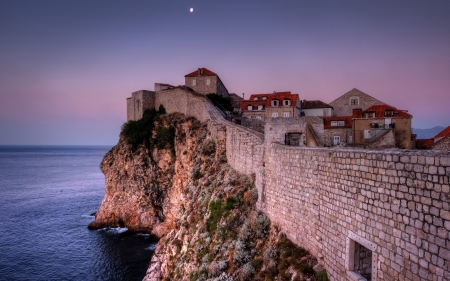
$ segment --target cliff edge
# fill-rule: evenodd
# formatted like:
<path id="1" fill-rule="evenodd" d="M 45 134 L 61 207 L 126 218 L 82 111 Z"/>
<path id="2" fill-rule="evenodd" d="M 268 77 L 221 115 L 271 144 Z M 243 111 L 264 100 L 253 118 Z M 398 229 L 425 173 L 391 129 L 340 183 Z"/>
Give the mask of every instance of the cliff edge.
<path id="1" fill-rule="evenodd" d="M 202 123 L 194 118 L 175 113 L 169 115 L 153 110 L 145 113 L 143 119 L 124 124 L 119 143 L 106 154 L 101 164 L 101 170 L 105 175 L 106 191 L 102 204 L 89 228 L 96 229 L 108 226 L 117 227 L 126 227 L 130 230 L 151 233 L 160 238 L 144 280 L 305 280 L 310 277 L 319 280 L 327 280 L 326 274 L 317 264 L 317 260 L 306 251 L 290 242 L 266 216 L 256 208 L 258 194 L 253 177 L 238 173 L 227 164 L 225 151 L 226 147 L 225 127 L 210 123 Z"/>

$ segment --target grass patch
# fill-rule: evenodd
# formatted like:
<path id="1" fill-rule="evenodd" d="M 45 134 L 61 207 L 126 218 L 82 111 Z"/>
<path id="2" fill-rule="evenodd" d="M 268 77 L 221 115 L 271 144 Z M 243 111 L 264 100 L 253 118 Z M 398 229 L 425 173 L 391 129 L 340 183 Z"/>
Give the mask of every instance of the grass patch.
<path id="1" fill-rule="evenodd" d="M 213 232 L 217 230 L 217 225 L 221 218 L 224 211 L 223 204 L 222 200 L 218 199 L 210 202 L 210 215 L 208 219 L 207 220 L 206 225 L 209 232 Z"/>

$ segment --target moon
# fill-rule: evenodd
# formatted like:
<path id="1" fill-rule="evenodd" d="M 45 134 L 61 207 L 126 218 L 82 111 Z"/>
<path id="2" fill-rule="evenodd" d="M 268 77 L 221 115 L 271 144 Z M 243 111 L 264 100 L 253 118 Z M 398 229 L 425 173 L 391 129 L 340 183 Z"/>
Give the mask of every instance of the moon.
<path id="1" fill-rule="evenodd" d="M 192 13 L 194 9 L 192 8 L 190 8 L 190 12 Z"/>

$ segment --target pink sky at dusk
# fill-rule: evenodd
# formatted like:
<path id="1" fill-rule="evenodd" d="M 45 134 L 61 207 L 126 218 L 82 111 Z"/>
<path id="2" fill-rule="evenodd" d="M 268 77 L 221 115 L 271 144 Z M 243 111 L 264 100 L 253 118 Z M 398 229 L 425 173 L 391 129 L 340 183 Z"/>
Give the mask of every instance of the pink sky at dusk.
<path id="1" fill-rule="evenodd" d="M 401 0 L 361 1 L 353 0 L 331 1 L 131 1 L 67 1 L 45 0 L 40 1 L 0 0 L 0 144 L 113 144 L 117 142 L 121 124 L 126 120 L 126 98 L 134 91 L 144 89 L 152 90 L 155 81 L 177 85 L 184 83 L 184 75 L 200 67 L 205 67 L 217 73 L 230 92 L 240 94 L 269 93 L 275 91 L 289 91 L 299 94 L 301 99 L 318 99 L 328 103 L 350 90 L 356 88 L 395 107 L 408 110 L 413 116 L 413 128 L 427 128 L 450 125 L 450 1 L 411 1 Z"/>

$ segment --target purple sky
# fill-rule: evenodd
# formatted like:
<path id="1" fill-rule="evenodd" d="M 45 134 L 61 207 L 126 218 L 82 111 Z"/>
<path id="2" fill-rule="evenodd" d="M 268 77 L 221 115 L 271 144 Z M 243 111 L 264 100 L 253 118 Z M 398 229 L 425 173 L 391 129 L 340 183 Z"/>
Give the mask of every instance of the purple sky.
<path id="1" fill-rule="evenodd" d="M 155 81 L 177 85 L 184 83 L 184 75 L 203 66 L 219 74 L 229 91 L 240 94 L 265 93 L 276 91 L 289 91 L 299 94 L 302 99 L 318 99 L 329 103 L 354 87 L 400 109 L 407 109 L 413 116 L 413 128 L 426 128 L 450 125 L 450 0 L 385 0 L 369 1 L 353 0 L 305 1 L 225 0 L 221 1 L 167 0 L 114 1 L 110 0 L 42 0 L 36 1 L 14 0 L 0 0 L 0 144 L 116 144 L 122 123 L 126 120 L 126 98 L 134 91 L 142 89 L 152 90 Z"/>

